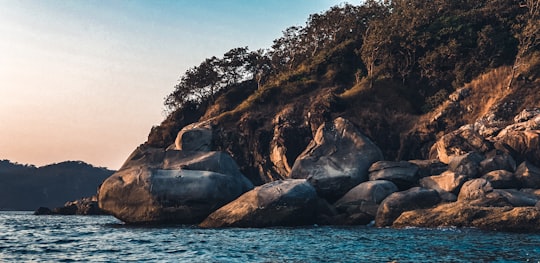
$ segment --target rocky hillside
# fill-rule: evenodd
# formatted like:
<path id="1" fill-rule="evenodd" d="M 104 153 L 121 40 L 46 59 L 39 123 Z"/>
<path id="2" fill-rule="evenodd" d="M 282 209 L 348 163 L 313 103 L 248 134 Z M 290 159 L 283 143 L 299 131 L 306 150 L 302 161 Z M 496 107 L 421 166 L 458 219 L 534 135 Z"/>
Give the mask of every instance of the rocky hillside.
<path id="1" fill-rule="evenodd" d="M 256 185 L 287 177 L 296 158 L 310 142 L 319 126 L 338 117 L 343 117 L 349 120 L 380 147 L 386 160 L 409 160 L 429 157 L 431 146 L 446 133 L 481 120 L 495 121 L 499 124 L 513 122 L 512 118 L 523 110 L 540 107 L 539 79 L 540 57 L 538 50 L 538 8 L 518 1 L 463 1 L 459 5 L 452 1 L 441 0 L 426 4 L 421 1 L 392 1 L 388 3 L 369 1 L 360 6 L 344 5 L 335 7 L 324 13 L 311 15 L 304 27 L 289 27 L 270 49 L 251 52 L 245 48 L 233 49 L 221 58 L 214 57 L 187 71 L 165 103 L 172 112 L 161 125 L 153 127 L 146 145 L 165 148 L 173 144 L 179 130 L 192 122 L 213 128 L 214 148 L 231 154 L 244 174 Z"/>
<path id="2" fill-rule="evenodd" d="M 7 160 L 0 160 L 0 210 L 27 210 L 32 211 L 41 206 L 46 207 L 56 207 L 63 206 L 67 201 L 89 196 L 95 195 L 96 191 L 101 182 L 115 172 L 104 168 L 94 167 L 83 162 L 77 161 L 70 161 L 39 167 L 11 163 Z"/>

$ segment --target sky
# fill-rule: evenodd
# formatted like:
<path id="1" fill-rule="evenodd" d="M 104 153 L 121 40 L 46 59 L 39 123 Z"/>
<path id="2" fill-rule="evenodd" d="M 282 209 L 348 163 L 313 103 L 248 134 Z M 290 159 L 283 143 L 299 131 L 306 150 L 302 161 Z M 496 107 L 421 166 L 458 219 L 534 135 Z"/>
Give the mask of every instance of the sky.
<path id="1" fill-rule="evenodd" d="M 165 118 L 163 100 L 171 92 L 185 70 L 212 56 L 221 56 L 231 48 L 248 46 L 250 50 L 270 47 L 273 40 L 281 36 L 284 29 L 294 25 L 304 25 L 310 14 L 322 12 L 344 1 L 333 0 L 151 0 L 0 0 L 0 159 L 8 159 L 14 162 L 39 166 L 70 160 L 82 160 L 95 166 L 118 169 L 130 153 L 146 140 L 151 127 L 160 123 Z M 361 4 L 357 1 L 347 1 L 352 4 Z"/>

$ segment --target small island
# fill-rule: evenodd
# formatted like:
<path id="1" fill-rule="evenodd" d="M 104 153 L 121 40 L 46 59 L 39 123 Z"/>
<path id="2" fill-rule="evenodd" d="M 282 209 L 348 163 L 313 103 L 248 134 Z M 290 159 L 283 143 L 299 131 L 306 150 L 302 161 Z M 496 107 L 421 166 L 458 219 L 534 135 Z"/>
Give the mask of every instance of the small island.
<path id="1" fill-rule="evenodd" d="M 475 227 L 483 229 L 513 231 L 540 231 L 540 8 L 535 1 L 509 2 L 504 3 L 468 1 L 459 4 L 449 1 L 422 2 L 396 1 L 391 2 L 367 1 L 359 6 L 346 4 L 334 7 L 324 13 L 311 15 L 305 25 L 288 27 L 269 49 L 252 51 L 245 47 L 233 48 L 221 57 L 212 57 L 186 71 L 165 101 L 169 115 L 160 125 L 152 128 L 147 141 L 135 150 L 120 169 L 101 185 L 97 198 L 100 208 L 128 224 L 194 224 L 204 228 L 318 225 L 374 225 L 380 227 Z"/>

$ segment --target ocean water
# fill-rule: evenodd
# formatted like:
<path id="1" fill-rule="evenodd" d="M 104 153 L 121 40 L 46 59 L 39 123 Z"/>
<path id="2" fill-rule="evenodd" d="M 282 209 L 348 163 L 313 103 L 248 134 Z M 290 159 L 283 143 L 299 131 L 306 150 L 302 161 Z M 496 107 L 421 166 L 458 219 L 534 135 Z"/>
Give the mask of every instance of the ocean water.
<path id="1" fill-rule="evenodd" d="M 241 229 L 202 229 L 192 226 L 139 227 L 128 226 L 110 216 L 35 216 L 30 212 L 0 212 L 0 262 L 204 262 L 407 262 L 540 262 L 540 234 L 492 232 L 473 229 L 423 229 L 419 228 L 401 229 L 380 229 L 362 226 L 356 227 L 341 227 L 315 226 L 295 228 Z"/>

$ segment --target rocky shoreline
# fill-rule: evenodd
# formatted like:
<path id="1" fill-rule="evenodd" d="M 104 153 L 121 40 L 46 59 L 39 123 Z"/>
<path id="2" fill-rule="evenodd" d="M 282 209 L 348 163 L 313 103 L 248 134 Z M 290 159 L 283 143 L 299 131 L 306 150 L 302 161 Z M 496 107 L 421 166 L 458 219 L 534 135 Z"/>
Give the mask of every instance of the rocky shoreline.
<path id="1" fill-rule="evenodd" d="M 101 209 L 129 224 L 159 224 L 163 223 L 196 224 L 204 228 L 227 227 L 253 227 L 316 225 L 364 225 L 374 221 L 376 227 L 477 227 L 483 229 L 513 231 L 540 231 L 540 108 L 523 110 L 510 125 L 485 118 L 444 135 L 432 146 L 429 160 L 390 161 L 384 160 L 380 149 L 368 138 L 360 133 L 352 123 L 341 117 L 321 125 L 305 150 L 297 157 L 286 178 L 255 187 L 240 171 L 232 155 L 214 150 L 214 139 L 218 129 L 208 121 L 187 126 L 179 132 L 175 144 L 163 149 L 141 145 L 128 159 L 120 170 L 104 181 L 99 190 L 97 200 Z"/>

